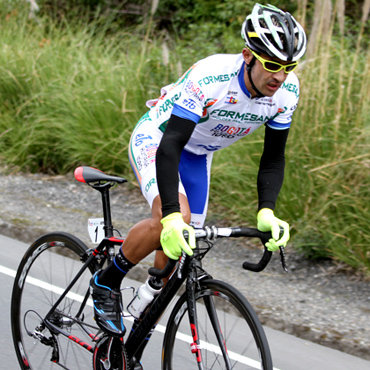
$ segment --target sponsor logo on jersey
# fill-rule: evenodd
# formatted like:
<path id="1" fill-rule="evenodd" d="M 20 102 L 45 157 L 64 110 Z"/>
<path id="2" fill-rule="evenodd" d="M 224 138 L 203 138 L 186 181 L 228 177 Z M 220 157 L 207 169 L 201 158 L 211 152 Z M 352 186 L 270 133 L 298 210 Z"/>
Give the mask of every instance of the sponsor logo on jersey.
<path id="1" fill-rule="evenodd" d="M 134 142 L 135 140 L 135 146 L 139 146 L 146 140 L 150 140 L 153 138 L 149 135 L 145 136 L 144 134 L 137 134 L 135 137 Z"/>
<path id="2" fill-rule="evenodd" d="M 206 85 L 207 85 L 215 83 L 227 82 L 231 80 L 232 78 L 236 77 L 239 71 L 238 69 L 237 71 L 230 74 L 224 74 L 216 76 L 208 76 L 198 81 L 198 83 L 202 88 L 203 84 Z"/>
<path id="3" fill-rule="evenodd" d="M 217 99 L 216 99 L 211 98 L 206 100 L 204 109 L 203 110 L 202 116 L 199 121 L 199 123 L 201 123 L 207 121 L 209 118 L 209 114 L 207 108 L 208 108 L 214 105 L 217 101 Z"/>
<path id="4" fill-rule="evenodd" d="M 228 125 L 218 124 L 217 126 L 212 129 L 211 128 L 212 136 L 218 137 L 222 137 L 226 138 L 231 139 L 235 137 L 239 137 L 247 135 L 250 131 L 252 127 L 237 127 Z"/>
<path id="5" fill-rule="evenodd" d="M 235 97 L 231 96 L 227 96 L 225 102 L 225 103 L 230 104 L 236 104 L 238 101 Z"/>
<path id="6" fill-rule="evenodd" d="M 194 110 L 196 108 L 196 104 L 195 101 L 189 98 L 185 99 L 183 99 L 182 104 L 189 109 Z"/>
<path id="7" fill-rule="evenodd" d="M 176 94 L 171 98 L 165 99 L 163 102 L 163 104 L 159 104 L 160 100 L 156 103 L 157 107 L 157 118 L 163 114 L 161 113 L 165 113 L 169 110 L 167 109 L 172 109 L 176 101 L 180 99 L 181 93 L 177 94 Z"/>
<path id="8" fill-rule="evenodd" d="M 216 151 L 220 149 L 221 148 L 222 148 L 221 146 L 205 145 L 203 145 L 199 144 L 198 146 L 203 148 L 208 151 Z"/>
<path id="9" fill-rule="evenodd" d="M 263 123 L 273 118 L 265 115 L 258 115 L 250 113 L 242 113 L 229 110 L 225 110 L 215 109 L 209 114 L 213 117 L 212 118 L 220 120 L 229 121 L 240 122 L 247 121 L 253 123 Z"/>
<path id="10" fill-rule="evenodd" d="M 273 116 L 272 115 L 271 120 L 273 120 L 281 114 L 285 113 L 286 112 L 288 108 L 285 106 L 282 108 L 278 108 L 278 109 L 277 113 Z"/>
<path id="11" fill-rule="evenodd" d="M 150 189 L 156 182 L 155 178 L 151 178 L 153 179 L 150 179 L 148 183 L 146 184 L 145 189 L 146 194 Z"/>
<path id="12" fill-rule="evenodd" d="M 145 148 L 148 159 L 152 161 L 152 160 L 156 155 L 156 153 L 158 146 L 157 144 L 148 144 L 150 145 L 145 145 Z"/>
<path id="13" fill-rule="evenodd" d="M 290 83 L 286 83 L 284 82 L 281 87 L 281 88 L 293 93 L 294 93 L 297 98 L 299 97 L 299 93 L 298 86 L 294 84 Z"/>
<path id="14" fill-rule="evenodd" d="M 270 107 L 272 107 L 276 105 L 276 104 L 273 99 L 272 99 L 269 97 L 263 97 L 265 98 L 260 98 L 256 99 L 255 104 L 260 105 L 266 105 Z"/>
<path id="15" fill-rule="evenodd" d="M 185 91 L 189 96 L 193 97 L 201 102 L 204 98 L 204 95 L 199 86 L 192 81 L 190 80 L 186 83 L 185 87 Z"/>
<path id="16" fill-rule="evenodd" d="M 155 162 L 156 158 L 156 153 L 158 146 L 157 144 L 149 144 L 142 147 L 137 157 L 136 158 L 136 164 L 139 171 L 140 171 L 144 168 L 147 168 L 151 163 Z"/>

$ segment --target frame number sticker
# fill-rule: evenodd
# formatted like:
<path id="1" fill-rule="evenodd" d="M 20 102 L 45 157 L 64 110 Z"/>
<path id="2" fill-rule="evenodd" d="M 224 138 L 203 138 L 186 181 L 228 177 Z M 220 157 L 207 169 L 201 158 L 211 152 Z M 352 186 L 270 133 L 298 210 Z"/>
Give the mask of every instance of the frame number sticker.
<path id="1" fill-rule="evenodd" d="M 95 244 L 99 244 L 104 237 L 105 237 L 104 228 L 104 219 L 102 218 L 90 218 L 92 219 L 88 219 L 88 230 L 91 241 Z"/>

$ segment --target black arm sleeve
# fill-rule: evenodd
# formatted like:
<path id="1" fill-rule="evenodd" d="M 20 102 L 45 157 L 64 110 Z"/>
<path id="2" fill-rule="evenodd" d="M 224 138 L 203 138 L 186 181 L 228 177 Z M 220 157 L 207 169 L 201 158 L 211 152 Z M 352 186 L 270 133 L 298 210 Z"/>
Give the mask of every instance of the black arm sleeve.
<path id="1" fill-rule="evenodd" d="M 267 126 L 266 126 L 265 131 L 264 150 L 261 158 L 257 181 L 258 197 L 259 201 L 258 205 L 258 209 L 267 208 L 274 210 L 277 198 L 283 183 L 285 164 L 285 150 L 286 142 L 288 137 L 289 129 L 283 130 L 275 130 Z"/>
<path id="2" fill-rule="evenodd" d="M 196 125 L 196 123 L 190 120 L 184 119 L 174 115 L 171 115 L 167 126 L 157 151 L 156 160 L 157 182 L 162 204 L 162 213 L 164 217 L 174 212 L 180 212 L 180 208 L 178 196 L 178 186 L 179 184 L 178 169 L 182 151 L 189 139 Z"/>

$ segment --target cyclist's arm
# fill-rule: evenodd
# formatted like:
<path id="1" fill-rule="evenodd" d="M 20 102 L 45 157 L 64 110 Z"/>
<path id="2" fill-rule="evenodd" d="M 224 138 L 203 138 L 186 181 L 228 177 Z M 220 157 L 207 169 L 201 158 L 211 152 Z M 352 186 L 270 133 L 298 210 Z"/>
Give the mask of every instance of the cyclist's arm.
<path id="1" fill-rule="evenodd" d="M 285 150 L 286 142 L 288 137 L 289 129 L 279 130 L 273 129 L 266 124 L 265 133 L 264 148 L 260 163 L 257 181 L 258 197 L 259 201 L 258 205 L 258 209 L 267 208 L 274 210 L 277 198 L 283 183 L 285 164 Z"/>
<path id="2" fill-rule="evenodd" d="M 172 114 L 170 118 L 160 144 L 157 151 L 156 160 L 157 182 L 162 204 L 162 212 L 164 217 L 174 212 L 180 212 L 180 208 L 178 196 L 178 186 L 179 182 L 178 171 L 179 164 L 182 151 L 189 139 L 196 125 L 194 121 L 184 118 Z"/>

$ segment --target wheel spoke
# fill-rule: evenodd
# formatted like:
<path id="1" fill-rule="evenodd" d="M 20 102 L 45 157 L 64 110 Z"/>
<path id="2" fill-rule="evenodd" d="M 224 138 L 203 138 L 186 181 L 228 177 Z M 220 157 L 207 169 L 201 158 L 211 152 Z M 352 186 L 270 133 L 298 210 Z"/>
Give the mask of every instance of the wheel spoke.
<path id="1" fill-rule="evenodd" d="M 13 337 L 19 362 L 22 369 L 45 370 L 55 368 L 55 364 L 50 361 L 53 353 L 53 347 L 42 342 L 28 335 L 26 329 L 31 332 L 35 331 L 58 298 L 81 268 L 82 264 L 79 258 L 86 248 L 78 239 L 64 233 L 50 233 L 42 237 L 31 246 L 22 261 L 15 280 L 12 299 L 12 327 Z M 49 318 L 51 323 L 67 334 L 70 338 L 45 328 L 41 334 L 46 338 L 55 338 L 60 366 L 72 370 L 91 370 L 92 353 L 85 348 L 92 348 L 95 344 L 88 335 L 81 327 L 81 321 L 72 319 L 77 313 L 87 290 L 92 273 L 98 266 L 92 265 L 91 270 L 87 269 L 72 289 L 73 294 L 68 295 L 61 301 L 56 310 Z M 87 305 L 83 311 L 84 321 L 90 332 L 93 327 L 98 330 L 93 319 L 93 308 Z M 31 310 L 36 313 L 32 315 L 26 313 Z"/>
<path id="2" fill-rule="evenodd" d="M 199 336 L 201 340 L 203 368 L 209 370 L 252 370 L 257 369 L 272 370 L 272 361 L 266 337 L 257 316 L 248 302 L 239 292 L 228 284 L 210 279 L 202 282 L 200 291 L 196 295 Z M 186 294 L 184 294 L 176 305 L 169 320 L 164 341 L 163 370 L 185 370 L 197 368 L 194 357 L 189 348 L 189 343 L 184 341 L 185 336 L 192 336 L 188 329 L 189 324 L 187 312 Z"/>

